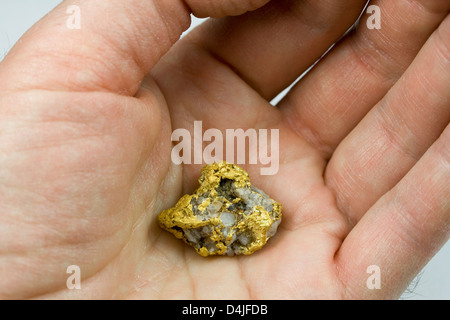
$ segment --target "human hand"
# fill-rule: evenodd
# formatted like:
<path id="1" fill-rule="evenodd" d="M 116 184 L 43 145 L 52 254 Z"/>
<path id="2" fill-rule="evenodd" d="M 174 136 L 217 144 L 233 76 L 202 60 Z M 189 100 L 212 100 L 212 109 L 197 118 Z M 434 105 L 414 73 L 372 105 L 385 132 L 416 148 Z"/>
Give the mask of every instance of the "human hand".
<path id="1" fill-rule="evenodd" d="M 368 30 L 362 22 L 357 31 L 347 36 L 274 108 L 268 102 L 306 70 L 354 23 L 366 1 L 273 1 L 260 9 L 267 1 L 216 1 L 217 7 L 208 6 L 204 0 L 177 1 L 84 1 L 66 1 L 30 30 L 0 65 L 0 275 L 0 298 L 259 298 L 397 298 L 429 259 L 448 240 L 450 216 L 449 123 L 450 74 L 448 1 L 375 1 L 382 11 L 382 30 Z M 191 129 L 195 120 L 202 120 L 204 128 L 272 128 L 280 130 L 280 170 L 275 176 L 259 176 L 259 166 L 246 165 L 253 183 L 283 205 L 283 221 L 278 232 L 265 248 L 251 256 L 204 258 L 157 226 L 156 215 L 196 187 L 200 166 L 190 165 L 176 166 L 170 161 L 172 131 L 177 128 Z M 162 58 L 189 25 L 189 9 L 202 16 L 233 16 L 209 22 L 182 39 Z M 74 3 L 82 8 L 82 29 L 66 29 L 66 8 Z M 66 289 L 66 267 L 76 264 L 82 270 L 82 290 Z M 382 276 L 382 289 L 370 291 L 366 286 L 368 266 L 379 265 Z"/>

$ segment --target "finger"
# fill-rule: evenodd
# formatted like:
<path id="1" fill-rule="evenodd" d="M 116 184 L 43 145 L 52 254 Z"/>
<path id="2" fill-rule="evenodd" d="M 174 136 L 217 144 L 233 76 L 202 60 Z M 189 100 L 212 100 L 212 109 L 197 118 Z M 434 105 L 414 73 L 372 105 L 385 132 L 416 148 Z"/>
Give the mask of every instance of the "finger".
<path id="1" fill-rule="evenodd" d="M 200 18 L 210 17 L 214 18 L 218 18 L 226 16 L 235 16 L 243 14 L 249 11 L 252 11 L 262 7 L 271 0 L 245 0 L 247 1 L 237 0 L 218 1 L 216 0 L 188 0 L 186 1 L 192 10 L 194 15 Z"/>
<path id="2" fill-rule="evenodd" d="M 271 99 L 288 86 L 318 59 L 322 56 L 327 49 L 342 36 L 345 32 L 357 19 L 366 1 L 362 0 L 341 1 L 333 0 L 322 1 L 304 0 L 300 1 L 292 0 L 279 0 L 272 2 L 260 9 L 242 16 L 210 21 L 196 32 L 189 37 L 201 47 L 207 50 L 238 73 L 247 83 L 267 100 Z"/>
<path id="3" fill-rule="evenodd" d="M 391 1 L 387 0 L 378 0 L 370 3 L 378 6 L 381 11 L 381 30 L 370 30 L 367 26 L 367 20 L 373 16 L 364 14 L 357 31 L 339 44 L 297 85 L 279 105 L 286 119 L 294 130 L 323 152 L 324 157 L 330 157 L 337 146 L 342 140 L 359 122 L 376 103 L 383 97 L 411 63 L 425 42 L 445 17 L 450 7 L 450 2 L 438 0 Z"/>
<path id="4" fill-rule="evenodd" d="M 348 297 L 369 298 L 378 298 L 385 297 L 398 298 L 413 278 L 440 248 L 448 241 L 450 234 L 450 169 L 450 152 L 448 147 L 450 143 L 450 125 L 444 133 L 417 164 L 399 184 L 377 202 L 356 226 L 345 240 L 336 256 L 336 261 L 339 267 L 341 281 L 346 284 Z M 372 265 L 379 266 L 381 285 L 380 290 L 369 290 L 367 286 L 367 279 L 371 276 L 367 272 L 367 268 Z"/>
<path id="5" fill-rule="evenodd" d="M 25 88 L 40 88 L 58 90 L 74 90 L 81 91 L 92 90 L 107 91 L 134 95 L 138 90 L 141 80 L 189 26 L 190 20 L 190 11 L 199 11 L 209 15 L 225 15 L 229 12 L 234 14 L 263 5 L 265 1 L 254 2 L 250 0 L 240 1 L 237 12 L 235 7 L 236 1 L 227 0 L 209 1 L 189 1 L 171 0 L 165 1 L 117 0 L 113 1 L 74 0 L 63 2 L 54 10 L 28 32 L 0 65 L 0 87 L 4 90 L 19 90 Z"/>
<path id="6" fill-rule="evenodd" d="M 431 37 L 408 70 L 387 95 L 363 120 L 357 127 L 340 145 L 329 163 L 326 173 L 327 184 L 335 191 L 339 208 L 348 214 L 351 220 L 358 221 L 376 200 L 389 190 L 407 173 L 440 135 L 450 120 L 450 48 L 448 42 L 450 38 L 450 15 Z"/>

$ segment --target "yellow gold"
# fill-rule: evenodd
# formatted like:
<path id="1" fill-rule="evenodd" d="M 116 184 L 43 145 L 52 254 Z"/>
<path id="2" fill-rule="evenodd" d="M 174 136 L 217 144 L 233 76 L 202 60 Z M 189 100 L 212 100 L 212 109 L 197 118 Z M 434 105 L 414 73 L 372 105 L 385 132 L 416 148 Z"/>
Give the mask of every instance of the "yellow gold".
<path id="1" fill-rule="evenodd" d="M 199 179 L 200 187 L 191 195 L 186 195 L 181 198 L 174 207 L 166 210 L 159 214 L 158 220 L 162 228 L 170 232 L 177 238 L 192 246 L 201 256 L 242 254 L 249 255 L 262 248 L 275 233 L 281 221 L 282 205 L 271 199 L 262 191 L 251 185 L 248 173 L 239 166 L 225 162 L 221 162 L 205 166 Z"/>

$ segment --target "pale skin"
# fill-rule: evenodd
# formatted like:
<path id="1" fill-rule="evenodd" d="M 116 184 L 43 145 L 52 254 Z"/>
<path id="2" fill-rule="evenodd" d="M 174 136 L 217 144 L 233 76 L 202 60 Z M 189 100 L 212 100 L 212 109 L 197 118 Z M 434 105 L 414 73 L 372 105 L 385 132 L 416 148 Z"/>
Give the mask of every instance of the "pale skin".
<path id="1" fill-rule="evenodd" d="M 263 299 L 326 298 L 337 299 L 398 298 L 418 272 L 449 239 L 450 211 L 450 41 L 450 3 L 446 0 L 372 1 L 382 9 L 382 30 L 368 30 L 365 15 L 358 28 L 338 44 L 275 108 L 268 102 L 313 64 L 356 20 L 366 1 L 345 1 L 191 0 L 132 0 L 102 1 L 64 1 L 25 35 L 0 65 L 0 298 Z M 178 128 L 192 129 L 195 120 L 203 120 L 203 129 L 266 128 L 280 130 L 280 171 L 274 176 L 261 176 L 258 165 L 246 165 L 254 184 L 283 204 L 283 221 L 277 234 L 265 248 L 251 256 L 205 258 L 157 226 L 156 214 L 172 206 L 181 195 L 195 190 L 201 166 L 175 166 L 171 161 L 171 132 Z M 189 27 L 191 11 L 198 16 L 217 17 L 178 42 L 179 35 Z M 83 22 L 79 31 L 66 28 L 67 6 L 79 5 Z M 82 290 L 67 290 L 67 266 L 80 266 Z M 381 290 L 367 289 L 368 266 L 380 266 Z"/>

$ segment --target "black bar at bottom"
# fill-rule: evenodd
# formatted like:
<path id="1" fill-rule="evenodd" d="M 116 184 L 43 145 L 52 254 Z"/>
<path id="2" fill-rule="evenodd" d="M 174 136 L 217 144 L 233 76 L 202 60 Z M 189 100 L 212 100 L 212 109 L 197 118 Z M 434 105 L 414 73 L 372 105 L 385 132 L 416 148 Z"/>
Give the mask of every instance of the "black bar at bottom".
<path id="1" fill-rule="evenodd" d="M 303 301 L 157 301 L 158 309 L 166 316 L 171 319 L 197 318 L 224 319 L 231 319 L 236 318 L 245 319 L 249 318 L 268 319 L 289 319 L 293 314 L 297 314 L 307 303 Z"/>

